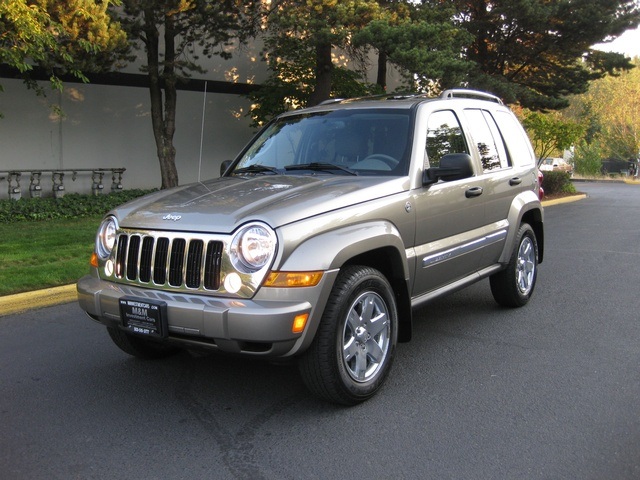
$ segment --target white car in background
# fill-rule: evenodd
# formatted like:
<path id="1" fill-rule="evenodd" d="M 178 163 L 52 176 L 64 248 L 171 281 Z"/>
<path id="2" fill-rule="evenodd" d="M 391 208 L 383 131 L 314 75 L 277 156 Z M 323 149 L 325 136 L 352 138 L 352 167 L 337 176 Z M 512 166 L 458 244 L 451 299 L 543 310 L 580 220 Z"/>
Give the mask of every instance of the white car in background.
<path id="1" fill-rule="evenodd" d="M 574 173 L 573 172 L 573 167 L 567 162 L 561 158 L 557 158 L 549 157 L 544 159 L 540 165 L 539 169 L 544 172 L 547 171 L 564 171 L 570 174 Z"/>

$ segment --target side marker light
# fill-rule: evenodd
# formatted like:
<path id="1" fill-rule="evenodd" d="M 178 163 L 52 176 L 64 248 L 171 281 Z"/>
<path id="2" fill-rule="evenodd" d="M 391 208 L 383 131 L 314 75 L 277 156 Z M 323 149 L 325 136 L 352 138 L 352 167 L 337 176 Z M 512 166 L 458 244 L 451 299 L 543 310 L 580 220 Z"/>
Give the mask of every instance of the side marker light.
<path id="1" fill-rule="evenodd" d="M 298 315 L 294 318 L 292 326 L 292 333 L 301 333 L 303 332 L 307 322 L 309 316 L 308 312 L 304 314 Z"/>

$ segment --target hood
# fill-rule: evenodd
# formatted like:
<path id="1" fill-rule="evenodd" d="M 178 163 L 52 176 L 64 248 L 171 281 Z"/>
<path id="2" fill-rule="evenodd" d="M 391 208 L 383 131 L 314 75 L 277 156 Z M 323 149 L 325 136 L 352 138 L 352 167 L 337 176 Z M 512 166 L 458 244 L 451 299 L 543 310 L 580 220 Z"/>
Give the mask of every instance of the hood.
<path id="1" fill-rule="evenodd" d="M 252 177 L 226 177 L 154 193 L 119 207 L 114 211 L 122 227 L 143 229 L 221 233 L 229 233 L 248 221 L 261 220 L 274 228 L 326 212 L 401 192 L 405 189 L 406 178 L 338 176 L 324 175 L 264 175 Z"/>

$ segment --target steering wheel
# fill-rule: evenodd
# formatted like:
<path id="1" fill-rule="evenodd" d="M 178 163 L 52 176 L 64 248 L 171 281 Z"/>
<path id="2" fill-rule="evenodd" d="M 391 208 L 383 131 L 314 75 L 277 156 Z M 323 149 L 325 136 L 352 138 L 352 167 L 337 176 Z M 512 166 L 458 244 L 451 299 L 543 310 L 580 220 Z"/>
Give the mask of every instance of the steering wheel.
<path id="1" fill-rule="evenodd" d="M 364 158 L 361 162 L 373 161 L 377 161 L 382 162 L 386 165 L 392 169 L 398 166 L 399 161 L 392 157 L 388 155 L 379 153 L 374 153 Z"/>

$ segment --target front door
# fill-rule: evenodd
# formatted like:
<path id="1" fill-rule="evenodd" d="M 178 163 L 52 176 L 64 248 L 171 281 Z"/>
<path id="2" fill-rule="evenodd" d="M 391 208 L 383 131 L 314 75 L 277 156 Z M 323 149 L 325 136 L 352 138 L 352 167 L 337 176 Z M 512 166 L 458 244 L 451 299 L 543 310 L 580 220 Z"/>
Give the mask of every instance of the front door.
<path id="1" fill-rule="evenodd" d="M 483 238 L 483 227 L 485 223 L 483 189 L 483 178 L 474 176 L 466 179 L 438 183 L 417 190 L 414 196 L 416 211 L 416 271 L 413 296 L 418 296 L 455 281 L 476 271 L 479 267 L 479 239 Z M 450 153 L 470 153 L 468 144 L 457 117 L 453 110 L 444 110 L 431 113 L 427 123 L 426 168 L 438 166 L 441 157 Z"/>

